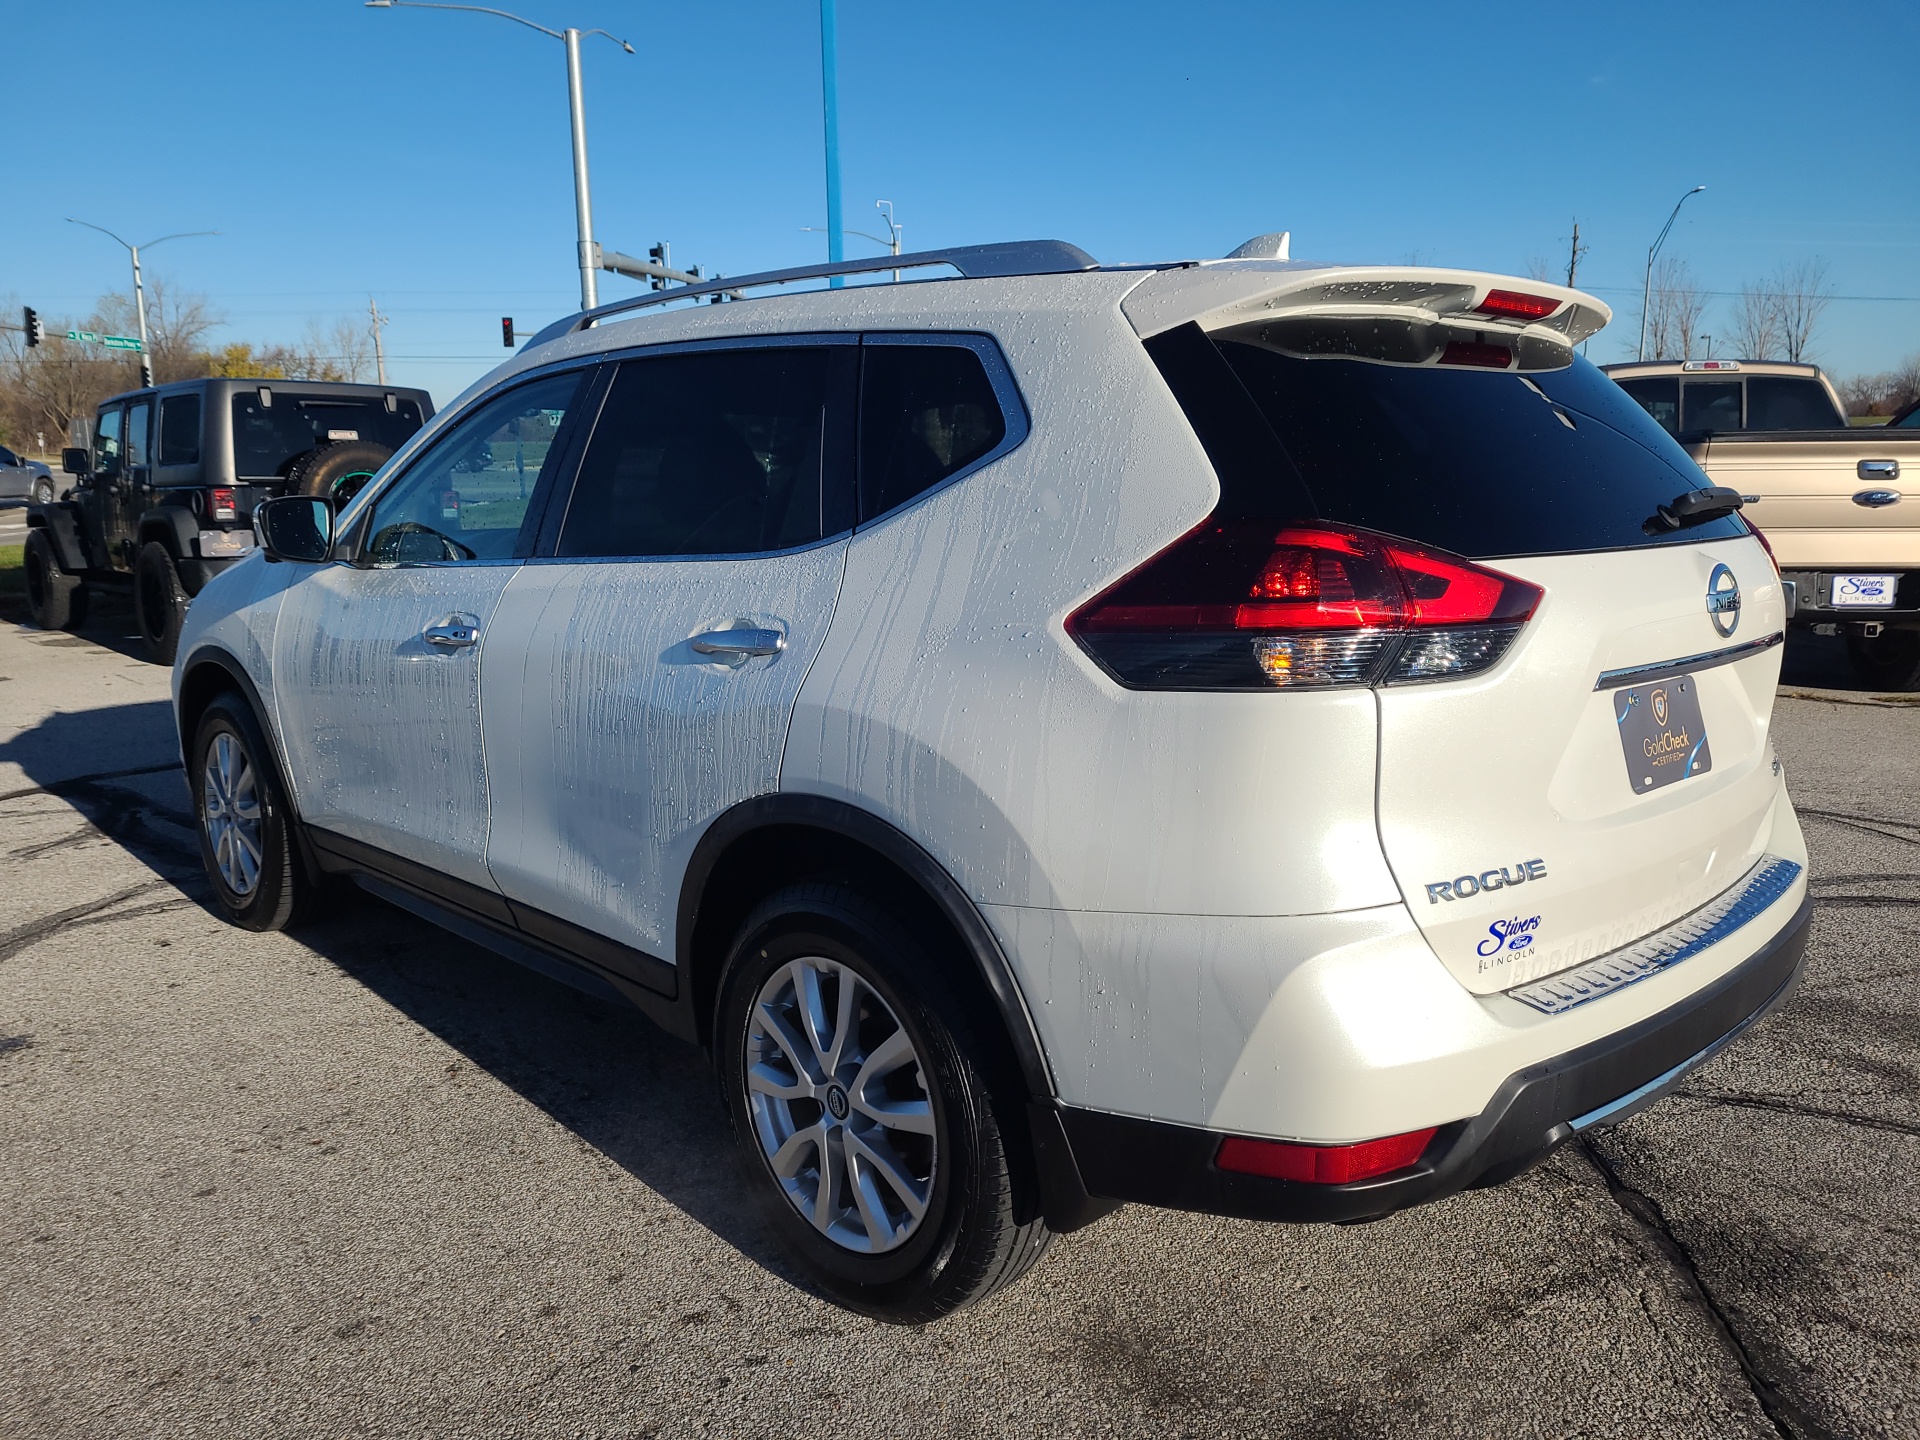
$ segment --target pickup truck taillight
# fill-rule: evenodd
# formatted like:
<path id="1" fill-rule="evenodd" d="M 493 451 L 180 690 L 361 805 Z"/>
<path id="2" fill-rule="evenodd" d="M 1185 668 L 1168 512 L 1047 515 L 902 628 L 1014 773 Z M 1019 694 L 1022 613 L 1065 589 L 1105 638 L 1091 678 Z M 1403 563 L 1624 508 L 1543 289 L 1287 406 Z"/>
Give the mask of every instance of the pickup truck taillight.
<path id="1" fill-rule="evenodd" d="M 236 498 L 234 489 L 225 487 L 211 489 L 209 500 L 210 517 L 216 521 L 226 520 L 230 521 L 237 518 Z"/>

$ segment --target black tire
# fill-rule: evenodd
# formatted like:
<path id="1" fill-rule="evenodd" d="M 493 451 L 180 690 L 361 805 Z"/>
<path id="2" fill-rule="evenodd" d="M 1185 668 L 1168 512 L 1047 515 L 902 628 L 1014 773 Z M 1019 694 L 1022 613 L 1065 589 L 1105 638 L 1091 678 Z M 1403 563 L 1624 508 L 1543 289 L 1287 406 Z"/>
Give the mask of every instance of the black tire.
<path id="1" fill-rule="evenodd" d="M 823 1292 L 850 1309 L 893 1323 L 924 1323 L 980 1300 L 1016 1281 L 1042 1257 L 1052 1237 L 1030 1196 L 1019 1195 L 1010 1147 L 1021 1143 L 1018 1089 L 999 1074 L 982 1026 L 991 1025 L 947 978 L 939 955 L 891 910 L 847 885 L 823 882 L 792 886 L 771 896 L 750 915 L 737 937 L 720 989 L 715 1032 L 721 1084 L 754 1190 L 790 1256 Z M 852 1025 L 865 1055 L 874 1022 L 883 1038 L 897 1026 L 912 1043 L 908 1099 L 894 1104 L 926 1105 L 932 1116 L 928 1148 L 915 1150 L 916 1137 L 891 1131 L 879 1136 L 910 1175 L 925 1182 L 924 1211 L 895 1248 L 862 1254 L 802 1214 L 815 1201 L 787 1191 L 770 1163 L 767 1146 L 789 1131 L 774 1125 L 765 1144 L 748 1082 L 749 1065 L 767 1069 L 768 1041 L 749 1034 L 764 987 L 781 985 L 801 959 L 816 959 L 859 978 L 863 1019 Z M 794 1124 L 828 1126 L 830 1110 L 846 1136 L 877 1134 L 850 1080 L 859 1063 L 843 1064 L 824 1100 L 794 1100 L 791 1107 L 810 1107 Z M 830 1141 L 792 1152 L 814 1155 L 816 1180 L 826 1170 Z M 848 1207 L 837 1210 L 840 1228 L 874 1230 Z M 893 1088 L 910 1067 L 903 1063 L 876 1082 Z M 802 1164 L 791 1182 L 804 1190 L 808 1174 Z M 823 980 L 836 997 L 844 978 Z M 828 1199 L 852 1192 L 834 1187 Z M 853 1138 L 838 1141 L 842 1155 Z"/>
<path id="2" fill-rule="evenodd" d="M 373 442 L 345 441 L 318 447 L 296 460 L 288 472 L 287 493 L 327 498 L 343 504 L 354 495 L 393 453 L 391 449 Z"/>
<path id="3" fill-rule="evenodd" d="M 1887 628 L 1870 638 L 1850 630 L 1846 637 L 1848 656 L 1856 676 L 1873 689 L 1891 692 L 1908 692 L 1920 689 L 1920 630 Z"/>
<path id="4" fill-rule="evenodd" d="M 50 478 L 42 477 L 35 480 L 30 497 L 32 503 L 41 504 L 51 504 L 56 496 L 53 484 Z"/>
<path id="5" fill-rule="evenodd" d="M 172 557 L 164 545 L 150 540 L 139 551 L 134 570 L 134 593 L 137 624 L 149 658 L 154 663 L 171 666 L 175 658 L 188 601 Z"/>
<path id="6" fill-rule="evenodd" d="M 43 528 L 30 529 L 25 543 L 23 561 L 29 613 L 32 623 L 45 630 L 78 630 L 87 618 L 89 592 L 82 578 L 66 574 L 61 570 L 52 545 Z"/>
<path id="7" fill-rule="evenodd" d="M 233 924 L 252 931 L 284 930 L 300 924 L 310 914 L 319 888 L 301 862 L 294 817 L 272 752 L 250 707 L 240 695 L 230 691 L 216 697 L 204 712 L 195 733 L 188 780 L 192 792 L 203 863 L 222 912 Z M 244 821 L 248 807 L 231 803 L 239 797 L 221 792 L 221 782 L 209 777 L 210 758 L 224 736 L 229 756 L 238 751 L 252 782 L 234 782 L 231 788 L 253 797 L 251 841 L 258 852 L 249 889 L 243 862 L 237 880 L 224 868 L 217 811 L 229 811 Z M 225 774 L 237 778 L 242 772 L 228 764 Z M 230 845 L 225 855 L 240 853 Z"/>

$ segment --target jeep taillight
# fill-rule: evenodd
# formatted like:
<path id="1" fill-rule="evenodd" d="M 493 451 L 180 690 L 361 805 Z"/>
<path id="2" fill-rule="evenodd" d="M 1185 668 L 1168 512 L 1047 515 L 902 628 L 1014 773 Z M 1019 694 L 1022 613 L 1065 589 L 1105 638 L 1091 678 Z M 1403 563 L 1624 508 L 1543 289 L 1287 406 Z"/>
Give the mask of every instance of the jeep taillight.
<path id="1" fill-rule="evenodd" d="M 211 490 L 209 498 L 209 512 L 212 519 L 216 521 L 225 520 L 230 521 L 236 519 L 237 515 L 235 492 L 234 488 L 220 487 Z"/>
<path id="2" fill-rule="evenodd" d="M 1075 611 L 1066 621 L 1067 632 L 1122 684 L 1144 689 L 1291 689 L 1456 678 L 1488 669 L 1498 661 L 1542 598 L 1541 588 L 1461 558 L 1365 531 L 1313 524 L 1276 526 L 1272 521 L 1210 519 Z"/>

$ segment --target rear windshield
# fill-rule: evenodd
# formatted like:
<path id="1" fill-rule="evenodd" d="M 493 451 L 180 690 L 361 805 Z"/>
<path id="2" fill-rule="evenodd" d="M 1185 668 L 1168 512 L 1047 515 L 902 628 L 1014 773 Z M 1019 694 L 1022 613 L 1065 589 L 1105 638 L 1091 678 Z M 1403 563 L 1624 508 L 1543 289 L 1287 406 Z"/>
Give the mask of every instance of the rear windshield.
<path id="1" fill-rule="evenodd" d="M 1267 476 L 1269 500 L 1243 493 L 1233 503 L 1289 513 L 1309 508 L 1319 518 L 1395 535 L 1476 558 L 1606 550 L 1734 537 L 1747 533 L 1743 521 L 1730 516 L 1651 536 L 1644 527 L 1658 505 L 1711 483 L 1674 440 L 1631 398 L 1589 362 L 1576 356 L 1567 368 L 1521 373 L 1294 356 L 1221 335 L 1216 347 L 1271 430 L 1283 454 L 1251 474 Z M 1202 401 L 1213 412 L 1195 426 L 1213 454 L 1226 411 Z M 1149 346 L 1192 417 L 1196 410 L 1164 358 L 1158 336 Z"/>
<path id="2" fill-rule="evenodd" d="M 393 411 L 386 409 L 384 396 L 358 397 L 305 396 L 273 386 L 270 404 L 263 402 L 258 390 L 235 394 L 232 404 L 234 465 L 236 475 L 245 478 L 283 477 L 294 459 L 318 446 L 337 440 L 370 441 L 394 450 L 421 428 L 423 421 L 418 404 L 400 396 Z"/>

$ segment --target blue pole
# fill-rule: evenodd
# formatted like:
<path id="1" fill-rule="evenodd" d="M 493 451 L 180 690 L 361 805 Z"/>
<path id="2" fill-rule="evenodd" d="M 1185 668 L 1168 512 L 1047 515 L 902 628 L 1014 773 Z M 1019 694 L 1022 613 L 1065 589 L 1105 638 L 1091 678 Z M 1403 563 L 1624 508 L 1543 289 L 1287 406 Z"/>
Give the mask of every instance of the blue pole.
<path id="1" fill-rule="evenodd" d="M 839 263 L 844 258 L 840 185 L 836 0 L 820 0 L 820 12 L 826 171 L 828 256 L 830 263 Z M 841 277 L 834 277 L 830 283 L 836 288 L 842 285 Z"/>

